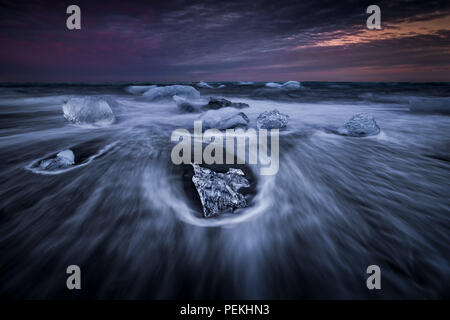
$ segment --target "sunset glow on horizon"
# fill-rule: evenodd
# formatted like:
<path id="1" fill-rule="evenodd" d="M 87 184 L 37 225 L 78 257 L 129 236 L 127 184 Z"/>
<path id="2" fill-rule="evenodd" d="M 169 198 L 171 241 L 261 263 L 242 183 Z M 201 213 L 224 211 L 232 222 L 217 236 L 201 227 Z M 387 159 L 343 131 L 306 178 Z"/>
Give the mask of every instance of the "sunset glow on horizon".
<path id="1" fill-rule="evenodd" d="M 417 2 L 380 1 L 382 30 L 367 30 L 366 25 L 368 2 L 355 3 L 351 1 L 336 3 L 285 1 L 273 2 L 261 1 L 257 4 L 233 1 L 229 2 L 151 1 L 131 1 L 125 5 L 122 1 L 111 1 L 103 6 L 101 1 L 78 1 L 82 14 L 82 30 L 68 30 L 65 25 L 67 3 L 49 4 L 44 1 L 22 1 L 0 1 L 1 82 L 116 81 L 228 81 L 242 80 L 263 81 L 450 81 L 450 5 L 447 1 Z"/>

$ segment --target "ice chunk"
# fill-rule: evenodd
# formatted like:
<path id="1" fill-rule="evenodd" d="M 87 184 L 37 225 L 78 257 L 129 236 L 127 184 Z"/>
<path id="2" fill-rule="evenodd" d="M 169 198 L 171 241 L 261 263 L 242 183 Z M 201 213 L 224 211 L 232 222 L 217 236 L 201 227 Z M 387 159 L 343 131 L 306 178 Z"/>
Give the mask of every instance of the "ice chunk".
<path id="1" fill-rule="evenodd" d="M 61 160 L 61 162 L 65 163 L 69 165 L 75 164 L 74 163 L 74 153 L 69 149 L 61 151 L 57 154 L 57 158 Z"/>
<path id="2" fill-rule="evenodd" d="M 278 83 L 273 82 L 269 82 L 265 84 L 266 87 L 273 88 L 279 88 L 283 85 Z"/>
<path id="3" fill-rule="evenodd" d="M 276 88 L 284 90 L 294 90 L 302 88 L 301 83 L 297 81 L 288 81 L 282 84 L 273 82 L 269 82 L 264 85 L 267 87 L 272 88 Z"/>
<path id="4" fill-rule="evenodd" d="M 80 124 L 110 124 L 115 121 L 115 117 L 108 103 L 102 99 L 95 97 L 82 97 L 80 98 L 71 98 L 64 104 L 62 108 L 64 113 L 64 117 L 68 120 L 75 123 Z"/>
<path id="5" fill-rule="evenodd" d="M 151 101 L 155 101 L 167 99 L 172 99 L 175 95 L 186 98 L 192 99 L 196 99 L 200 98 L 200 93 L 194 88 L 190 86 L 178 85 L 171 85 L 167 86 L 152 88 L 147 91 L 142 95 Z"/>
<path id="6" fill-rule="evenodd" d="M 150 89 L 158 87 L 155 85 L 145 85 L 143 86 L 130 86 L 126 87 L 126 91 L 133 94 L 141 94 Z"/>
<path id="7" fill-rule="evenodd" d="M 360 113 L 353 116 L 345 125 L 341 127 L 337 130 L 339 134 L 348 136 L 357 137 L 361 137 L 373 135 L 377 135 L 380 131 L 380 129 L 375 120 L 372 116 L 364 113 Z"/>
<path id="8" fill-rule="evenodd" d="M 237 208 L 243 208 L 248 206 L 244 195 L 238 192 L 239 189 L 250 186 L 248 181 L 244 176 L 243 170 L 230 168 L 227 173 L 218 173 L 210 169 L 201 167 L 197 164 L 192 164 L 194 171 L 194 176 L 191 178 L 194 184 L 200 197 L 203 208 L 204 217 L 209 217 L 225 213 L 230 213 Z"/>
<path id="9" fill-rule="evenodd" d="M 266 111 L 260 114 L 257 119 L 257 126 L 258 128 L 267 129 L 280 129 L 286 127 L 288 122 L 289 116 L 285 114 L 280 113 L 277 109 L 270 111 Z"/>
<path id="10" fill-rule="evenodd" d="M 282 84 L 273 82 L 269 82 L 265 84 L 266 87 L 273 88 L 277 88 L 285 90 L 293 90 L 302 88 L 301 83 L 297 81 L 289 81 Z"/>
<path id="11" fill-rule="evenodd" d="M 251 81 L 250 81 L 240 81 L 239 80 L 238 85 L 251 85 L 255 83 Z"/>
<path id="12" fill-rule="evenodd" d="M 61 151 L 57 154 L 55 158 L 43 160 L 40 163 L 40 168 L 44 169 L 45 170 L 55 170 L 67 168 L 75 163 L 74 158 L 75 160 L 74 153 L 69 149 Z"/>
<path id="13" fill-rule="evenodd" d="M 204 113 L 200 118 L 202 121 L 202 126 L 205 128 L 213 128 L 217 129 L 222 130 L 230 128 L 242 127 L 246 127 L 250 121 L 246 114 L 237 109 L 229 107 L 216 110 L 210 110 Z"/>
<path id="14" fill-rule="evenodd" d="M 195 85 L 198 87 L 201 88 L 213 88 L 212 86 L 207 83 L 203 81 L 201 81 Z"/>

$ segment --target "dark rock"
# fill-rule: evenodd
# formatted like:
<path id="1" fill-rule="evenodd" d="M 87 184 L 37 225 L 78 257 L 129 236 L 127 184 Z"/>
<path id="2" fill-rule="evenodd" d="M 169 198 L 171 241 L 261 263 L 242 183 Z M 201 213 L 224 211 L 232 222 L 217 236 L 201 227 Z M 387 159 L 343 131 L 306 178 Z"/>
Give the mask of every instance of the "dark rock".
<path id="1" fill-rule="evenodd" d="M 191 100 L 175 95 L 173 98 L 179 109 L 186 112 L 198 112 L 202 110 L 202 109 L 205 105 L 205 101 L 199 99 Z"/>
<path id="2" fill-rule="evenodd" d="M 177 105 L 182 111 L 189 112 L 199 112 L 207 110 L 215 110 L 229 107 L 241 109 L 242 108 L 249 107 L 249 105 L 245 103 L 234 103 L 226 99 L 222 98 L 211 97 L 207 103 L 205 100 L 198 98 L 194 99 L 190 99 L 182 97 L 175 95 L 173 99 Z"/>
<path id="3" fill-rule="evenodd" d="M 243 108 L 249 107 L 249 105 L 245 103 L 235 103 L 223 98 L 211 97 L 210 98 L 209 103 L 203 107 L 206 109 L 218 109 L 226 107 L 232 107 L 240 109 Z"/>

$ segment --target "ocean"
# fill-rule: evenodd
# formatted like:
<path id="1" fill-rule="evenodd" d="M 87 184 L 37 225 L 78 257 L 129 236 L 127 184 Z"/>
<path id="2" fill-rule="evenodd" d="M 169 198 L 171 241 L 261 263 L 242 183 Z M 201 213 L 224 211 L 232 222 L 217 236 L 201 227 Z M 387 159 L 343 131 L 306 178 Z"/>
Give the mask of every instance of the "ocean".
<path id="1" fill-rule="evenodd" d="M 261 176 L 255 165 L 240 165 L 251 182 L 248 206 L 225 216 L 205 218 L 192 181 L 192 170 L 189 166 L 172 164 L 170 134 L 177 128 L 191 129 L 199 114 L 182 112 L 172 100 L 152 101 L 125 89 L 132 83 L 0 84 L 0 296 L 10 299 L 397 299 L 450 298 L 450 83 L 358 83 L 302 82 L 300 88 L 289 90 L 266 86 L 266 82 L 209 82 L 210 88 L 197 88 L 203 97 L 215 96 L 250 105 L 243 110 L 254 129 L 259 113 L 275 109 L 289 116 L 288 126 L 280 132 L 279 172 L 271 176 Z M 94 96 L 107 101 L 116 118 L 113 124 L 101 126 L 73 124 L 64 117 L 62 106 L 68 98 Z M 360 112 L 372 115 L 382 131 L 377 135 L 362 138 L 337 135 L 334 130 Z M 40 160 L 70 148 L 75 154 L 75 166 L 67 170 L 46 173 L 39 169 Z M 83 289 L 70 291 L 66 287 L 68 265 L 80 265 Z M 368 290 L 366 268 L 377 264 L 381 270 L 381 290 Z"/>

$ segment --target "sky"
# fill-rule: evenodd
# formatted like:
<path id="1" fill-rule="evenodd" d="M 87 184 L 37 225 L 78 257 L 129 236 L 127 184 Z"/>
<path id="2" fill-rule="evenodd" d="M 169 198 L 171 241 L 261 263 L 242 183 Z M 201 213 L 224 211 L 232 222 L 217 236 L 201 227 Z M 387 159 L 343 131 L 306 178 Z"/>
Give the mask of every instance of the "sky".
<path id="1" fill-rule="evenodd" d="M 68 1 L 0 0 L 0 82 L 75 82 L 79 81 L 108 82 L 123 81 L 128 82 L 247 81 L 450 81 L 450 1 L 351 1 L 219 0 L 215 1 L 151 0 Z M 68 30 L 66 26 L 66 8 L 73 3 L 81 8 L 81 30 Z M 367 30 L 367 6 L 377 4 L 381 10 L 381 30 Z"/>

